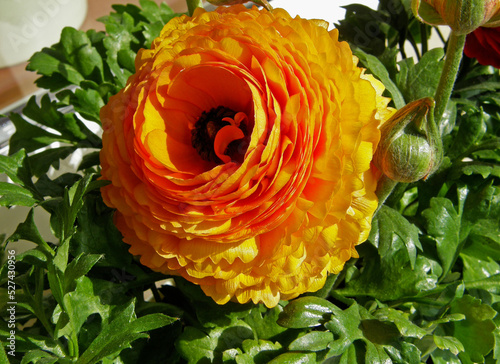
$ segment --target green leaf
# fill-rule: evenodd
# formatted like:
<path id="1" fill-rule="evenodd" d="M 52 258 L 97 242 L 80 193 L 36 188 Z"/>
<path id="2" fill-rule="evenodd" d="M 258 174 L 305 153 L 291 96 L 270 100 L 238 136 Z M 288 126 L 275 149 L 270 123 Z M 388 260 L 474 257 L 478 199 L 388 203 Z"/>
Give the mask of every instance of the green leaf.
<path id="1" fill-rule="evenodd" d="M 180 354 L 190 363 L 216 363 L 221 362 L 222 356 L 224 351 L 240 347 L 245 340 L 249 339 L 253 339 L 253 334 L 252 329 L 240 319 L 229 326 L 219 326 L 205 332 L 199 329 L 190 326 L 186 327 L 184 331 L 179 337 L 176 343 L 176 347 Z"/>
<path id="2" fill-rule="evenodd" d="M 47 336 L 43 336 L 35 332 L 28 332 L 17 330 L 16 333 L 16 353 L 24 353 L 39 350 L 53 354 L 58 357 L 62 358 L 66 355 L 64 352 L 55 340 Z M 7 342 L 10 335 L 10 330 L 4 320 L 0 320 L 0 337 L 3 342 Z"/>
<path id="3" fill-rule="evenodd" d="M 6 182 L 0 182 L 0 206 L 4 206 L 9 207 L 17 205 L 22 206 L 26 206 L 30 207 L 36 205 L 37 201 L 31 192 L 23 187 Z"/>
<path id="4" fill-rule="evenodd" d="M 84 364 L 95 363 L 106 357 L 120 353 L 124 349 L 130 346 L 133 341 L 148 336 L 145 332 L 159 328 L 173 323 L 176 319 L 160 314 L 152 314 L 135 319 L 134 314 L 135 302 L 131 301 L 114 320 L 104 327 L 100 333 L 76 362 L 78 364 Z"/>
<path id="5" fill-rule="evenodd" d="M 383 83 L 386 88 L 390 93 L 394 102 L 396 108 L 399 109 L 403 107 L 406 103 L 401 93 L 396 85 L 390 77 L 389 73 L 386 68 L 380 60 L 376 57 L 370 54 L 366 53 L 360 49 L 357 49 L 354 53 L 360 60 L 363 65 L 376 77 Z"/>
<path id="6" fill-rule="evenodd" d="M 500 272 L 500 238 L 498 231 L 499 221 L 495 219 L 483 219 L 476 222 L 469 234 L 466 245 L 460 254 L 462 260 L 464 265 L 463 276 L 465 282 L 478 281 L 492 276 Z M 492 289 L 496 287 L 491 286 Z"/>
<path id="7" fill-rule="evenodd" d="M 242 358 L 245 358 L 249 363 L 256 364 L 266 364 L 275 357 L 283 352 L 283 348 L 279 342 L 273 343 L 269 341 L 263 340 L 254 340 L 248 339 L 243 341 L 242 346 L 243 350 L 245 354 L 240 354 L 236 356 L 237 363 L 244 362 Z"/>
<path id="8" fill-rule="evenodd" d="M 431 353 L 431 357 L 433 361 L 434 364 L 463 364 L 461 360 L 454 354 L 452 353 L 448 350 L 444 350 L 436 349 Z"/>
<path id="9" fill-rule="evenodd" d="M 442 263 L 444 273 L 443 277 L 448 274 L 460 252 L 459 247 L 461 243 L 460 235 L 461 227 L 461 217 L 454 208 L 453 204 L 449 199 L 438 197 L 431 199 L 430 207 L 422 212 L 422 216 L 426 219 L 426 227 L 428 234 L 432 236 L 436 243 L 438 255 Z"/>
<path id="10" fill-rule="evenodd" d="M 396 76 L 396 83 L 404 98 L 408 102 L 420 99 L 426 97 L 433 97 L 437 88 L 439 77 L 435 76 L 441 74 L 443 66 L 443 60 L 444 52 L 442 48 L 434 48 L 424 54 L 417 64 L 414 64 L 413 58 L 408 58 L 398 63 L 401 71 Z"/>
<path id="11" fill-rule="evenodd" d="M 218 326 L 223 327 L 228 326 L 235 322 L 248 316 L 251 309 L 255 307 L 254 303 L 241 304 L 233 302 L 229 302 L 223 305 L 220 305 L 214 302 L 214 300 L 206 295 L 199 286 L 179 277 L 174 277 L 176 287 L 177 287 L 188 300 L 198 319 L 203 326 L 208 327 L 213 327 Z"/>
<path id="12" fill-rule="evenodd" d="M 7 357 L 7 355 L 4 349 L 4 345 L 0 345 L 0 362 L 7 363 L 9 363 L 9 361 Z"/>
<path id="13" fill-rule="evenodd" d="M 331 342 L 333 342 L 334 338 L 333 334 L 328 331 L 313 331 L 294 340 L 289 346 L 289 350 L 294 351 L 318 351 L 325 350 Z"/>
<path id="14" fill-rule="evenodd" d="M 66 189 L 62 200 L 58 204 L 55 209 L 55 214 L 52 214 L 53 222 L 53 228 L 55 231 L 55 235 L 64 241 L 72 236 L 75 232 L 74 224 L 78 213 L 84 204 L 83 198 L 85 194 L 97 188 L 99 188 L 102 183 L 101 181 L 93 182 L 94 174 L 87 174 L 68 189 Z"/>
<path id="15" fill-rule="evenodd" d="M 251 310 L 249 314 L 242 319 L 251 326 L 258 339 L 269 339 L 274 337 L 286 331 L 286 328 L 280 326 L 277 322 L 279 315 L 283 309 L 281 305 L 277 305 L 277 306 L 271 309 L 266 309 L 263 305 L 259 305 Z"/>
<path id="16" fill-rule="evenodd" d="M 34 350 L 24 355 L 21 361 L 21 364 L 38 363 L 49 364 L 56 363 L 61 359 L 49 353 L 45 352 L 41 350 Z"/>
<path id="17" fill-rule="evenodd" d="M 426 331 L 413 323 L 406 314 L 399 310 L 391 308 L 381 308 L 377 310 L 372 314 L 380 321 L 387 322 L 393 322 L 397 328 L 402 336 L 408 337 L 412 337 L 420 339 L 426 335 Z"/>
<path id="18" fill-rule="evenodd" d="M 336 313 L 334 317 L 324 325 L 325 327 L 335 335 L 336 340 L 330 344 L 330 355 L 340 355 L 345 352 L 348 347 L 357 340 L 364 338 L 363 328 L 361 324 L 362 320 L 360 312 L 360 306 L 357 304 L 353 304 L 347 309 Z"/>
<path id="19" fill-rule="evenodd" d="M 89 135 L 85 133 L 86 128 L 82 122 L 72 113 L 66 113 L 59 110 L 67 106 L 52 100 L 48 94 L 44 94 L 38 104 L 35 97 L 31 97 L 23 110 L 23 114 L 32 120 L 40 124 L 54 129 L 61 134 L 62 140 L 78 142 L 84 139 Z"/>
<path id="20" fill-rule="evenodd" d="M 64 87 L 70 84 L 79 85 L 85 78 L 71 65 L 60 60 L 61 56 L 49 48 L 45 48 L 40 52 L 36 52 L 30 59 L 26 70 L 35 71 L 39 74 L 46 76 L 51 76 L 58 75 L 58 83 L 51 82 L 51 87 L 46 87 L 53 91 Z M 36 85 L 40 86 L 39 81 Z M 65 80 L 61 82 L 61 78 Z"/>
<path id="21" fill-rule="evenodd" d="M 46 257 L 50 257 L 54 255 L 54 251 L 53 250 L 42 237 L 39 232 L 34 220 L 34 211 L 35 210 L 31 209 L 28 214 L 26 220 L 18 225 L 15 232 L 9 237 L 8 241 L 16 241 L 24 239 L 32 242 L 38 245 L 39 249 L 44 253 Z"/>
<path id="22" fill-rule="evenodd" d="M 451 336 L 441 336 L 433 335 L 434 342 L 439 349 L 444 350 L 449 350 L 452 354 L 456 355 L 460 352 L 464 352 L 464 347 L 460 341 L 456 338 Z"/>
<path id="23" fill-rule="evenodd" d="M 339 310 L 335 305 L 324 299 L 312 296 L 306 296 L 294 300 L 289 303 L 279 315 L 277 323 L 282 326 L 288 328 L 303 328 L 319 326 L 325 322 L 328 321 L 332 313 Z"/>
<path id="24" fill-rule="evenodd" d="M 26 156 L 26 150 L 19 150 L 18 152 L 9 156 L 0 155 L 0 173 L 4 173 L 16 184 L 22 187 L 31 192 L 33 197 L 37 193 L 36 189 L 32 181 L 32 173 L 28 162 Z"/>
<path id="25" fill-rule="evenodd" d="M 383 24 L 379 20 L 387 17 L 378 13 L 369 7 L 357 4 L 352 4 L 344 7 L 346 11 L 345 19 L 340 21 L 336 26 L 342 39 L 370 54 L 378 55 L 382 54 L 385 48 L 386 44 L 385 34 L 382 30 Z M 366 24 L 370 24 L 369 30 L 366 25 Z"/>
<path id="26" fill-rule="evenodd" d="M 267 364 L 317 364 L 316 358 L 314 353 L 296 353 L 290 352 L 288 353 L 284 353 L 273 359 Z"/>
<path id="27" fill-rule="evenodd" d="M 408 256 L 406 260 L 410 262 L 411 269 L 414 269 L 417 255 L 417 248 L 422 249 L 418 235 L 418 230 L 415 225 L 409 223 L 401 214 L 387 206 L 383 205 L 380 209 L 377 216 L 378 223 L 377 228 L 372 230 L 370 239 L 376 247 L 378 247 L 379 254 L 382 260 L 392 260 L 395 251 L 400 251 L 405 248 Z"/>
<path id="28" fill-rule="evenodd" d="M 452 160 L 460 156 L 469 149 L 478 143 L 486 132 L 486 117 L 482 110 L 475 108 L 467 108 L 459 114 L 457 122 L 459 126 L 458 131 L 454 139 L 454 141 L 447 152 L 447 154 Z"/>
<path id="29" fill-rule="evenodd" d="M 47 131 L 41 127 L 32 124 L 28 122 L 19 114 L 12 114 L 10 118 L 16 128 L 16 132 L 12 136 L 9 142 L 10 153 L 16 153 L 24 149 L 28 152 L 31 152 L 48 146 L 55 142 L 69 143 L 69 141 L 56 134 Z"/>
<path id="30" fill-rule="evenodd" d="M 103 255 L 98 264 L 100 266 L 115 267 L 132 273 L 136 273 L 132 267 L 133 256 L 128 252 L 128 246 L 123 241 L 123 237 L 114 224 L 113 219 L 113 211 L 105 207 L 101 199 L 89 195 L 85 200 L 84 204 L 77 214 L 77 229 L 73 237 L 75 244 L 71 246 L 71 252 L 74 256 L 85 255 Z"/>
<path id="31" fill-rule="evenodd" d="M 453 302 L 450 309 L 450 313 L 460 313 L 465 315 L 465 320 L 452 323 L 452 328 L 453 336 L 463 344 L 464 350 L 464 355 L 474 362 L 483 362 L 485 356 L 493 349 L 495 341 L 493 332 L 496 330 L 496 326 L 492 319 L 498 314 L 492 307 L 486 304 L 482 304 L 480 300 L 466 294 L 464 297 Z"/>
<path id="32" fill-rule="evenodd" d="M 77 148 L 75 147 L 67 147 L 50 148 L 34 155 L 29 158 L 32 169 L 33 175 L 39 177 L 47 173 L 52 165 L 55 169 L 59 169 L 60 165 L 60 161 L 71 155 Z"/>
<path id="33" fill-rule="evenodd" d="M 90 315 L 95 314 L 100 314 L 103 323 L 107 323 L 110 314 L 111 306 L 102 304 L 100 296 L 96 294 L 93 282 L 90 278 L 83 276 L 74 281 L 73 284 L 75 287 L 73 291 L 64 295 L 63 300 L 63 312 L 58 314 L 56 336 L 65 336 L 70 340 L 78 335 L 82 326 Z M 80 304 L 85 301 L 84 305 Z"/>
<path id="34" fill-rule="evenodd" d="M 100 110 L 105 104 L 103 99 L 101 95 L 97 90 L 91 89 L 76 89 L 74 95 L 74 99 L 72 99 L 72 103 L 75 107 L 75 111 L 79 112 L 85 119 L 93 121 L 100 123 Z"/>
<path id="35" fill-rule="evenodd" d="M 67 267 L 65 271 L 65 291 L 69 291 L 71 286 L 75 283 L 76 280 L 88 273 L 93 266 L 102 258 L 102 255 L 93 254 L 85 255 L 82 253 L 73 260 Z"/>
<path id="36" fill-rule="evenodd" d="M 101 82 L 104 78 L 103 73 L 103 60 L 99 53 L 92 44 L 88 36 L 85 32 L 77 30 L 71 27 L 66 27 L 62 30 L 61 37 L 61 42 L 62 50 L 67 61 L 76 68 L 77 71 L 86 79 L 91 79 L 97 82 Z"/>

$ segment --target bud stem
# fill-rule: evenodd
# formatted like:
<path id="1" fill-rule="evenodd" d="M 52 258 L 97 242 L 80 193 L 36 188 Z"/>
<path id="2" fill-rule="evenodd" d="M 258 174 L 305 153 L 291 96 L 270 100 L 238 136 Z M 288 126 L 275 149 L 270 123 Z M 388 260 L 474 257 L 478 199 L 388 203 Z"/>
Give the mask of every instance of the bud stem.
<path id="1" fill-rule="evenodd" d="M 398 182 L 391 179 L 385 175 L 382 175 L 377 185 L 377 188 L 375 192 L 379 201 L 378 200 L 378 205 L 377 209 L 374 214 L 374 216 L 377 214 L 382 205 L 392 192 L 398 183 Z"/>
<path id="2" fill-rule="evenodd" d="M 203 7 L 203 1 L 201 0 L 186 0 L 187 5 L 188 9 L 188 13 L 191 17 L 192 16 L 196 8 L 201 7 Z"/>
<path id="3" fill-rule="evenodd" d="M 459 68 L 463 53 L 465 43 L 466 35 L 458 35 L 452 32 L 449 39 L 444 65 L 440 80 L 435 95 L 436 106 L 434 114 L 435 123 L 439 123 L 449 100 L 450 99 Z"/>

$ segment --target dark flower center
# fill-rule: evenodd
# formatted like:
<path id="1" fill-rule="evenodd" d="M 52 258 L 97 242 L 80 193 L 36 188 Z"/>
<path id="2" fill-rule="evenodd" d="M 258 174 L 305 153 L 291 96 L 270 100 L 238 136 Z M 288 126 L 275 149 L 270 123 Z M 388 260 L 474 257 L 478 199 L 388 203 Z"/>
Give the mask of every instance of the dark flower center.
<path id="1" fill-rule="evenodd" d="M 191 139 L 192 145 L 197 151 L 200 156 L 203 160 L 210 161 L 220 164 L 225 163 L 217 154 L 216 149 L 216 140 L 217 134 L 225 127 L 232 126 L 234 135 L 234 129 L 238 128 L 241 130 L 243 137 L 231 141 L 222 152 L 232 160 L 241 163 L 243 160 L 248 145 L 247 136 L 247 129 L 246 116 L 242 113 L 238 113 L 224 106 L 218 106 L 202 113 L 191 132 Z M 218 138 L 224 138 L 221 134 Z M 237 114 L 243 114 L 243 117 Z"/>

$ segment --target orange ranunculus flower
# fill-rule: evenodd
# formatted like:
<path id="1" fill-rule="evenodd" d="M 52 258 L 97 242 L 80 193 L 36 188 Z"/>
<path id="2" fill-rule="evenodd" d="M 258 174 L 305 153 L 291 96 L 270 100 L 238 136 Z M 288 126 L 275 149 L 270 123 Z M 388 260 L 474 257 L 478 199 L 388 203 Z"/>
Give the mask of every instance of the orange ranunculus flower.
<path id="1" fill-rule="evenodd" d="M 392 112 L 382 94 L 384 86 L 358 67 L 347 43 L 338 41 L 337 30 L 328 32 L 322 22 L 291 18 L 282 8 L 269 11 L 238 5 L 209 12 L 197 9 L 193 17 L 183 16 L 169 21 L 150 49 L 140 51 L 136 60 L 136 72 L 122 91 L 111 99 L 101 112 L 104 131 L 101 158 L 103 178 L 112 182 L 101 190 L 105 203 L 116 209 L 116 224 L 133 254 L 141 256 L 141 263 L 162 273 L 180 275 L 199 286 L 220 305 L 230 300 L 261 302 L 272 308 L 281 299 L 291 299 L 304 292 L 321 289 L 328 273 L 338 273 L 349 258 L 357 256 L 355 247 L 367 238 L 377 201 L 375 194 L 377 175 L 371 168 L 371 160 L 380 137 L 379 126 Z"/>

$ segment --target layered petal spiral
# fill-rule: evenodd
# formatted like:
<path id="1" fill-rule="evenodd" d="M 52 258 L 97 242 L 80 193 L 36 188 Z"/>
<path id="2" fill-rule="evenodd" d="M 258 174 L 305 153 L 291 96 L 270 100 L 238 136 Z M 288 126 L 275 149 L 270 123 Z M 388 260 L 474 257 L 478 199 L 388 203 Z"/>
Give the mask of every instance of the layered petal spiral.
<path id="1" fill-rule="evenodd" d="M 291 299 L 305 292 L 319 290 L 329 273 L 338 273 L 349 258 L 358 256 L 354 247 L 367 239 L 377 202 L 375 192 L 378 175 L 370 163 L 380 138 L 379 126 L 393 113 L 382 95 L 384 86 L 361 69 L 347 44 L 339 41 L 337 30 L 328 31 L 323 22 L 290 17 L 283 9 L 263 10 L 236 5 L 208 12 L 198 9 L 192 17 L 182 16 L 169 21 L 150 49 L 140 51 L 136 60 L 136 74 L 129 79 L 126 87 L 111 99 L 101 112 L 104 133 L 101 155 L 102 177 L 112 182 L 101 190 L 106 205 L 116 209 L 115 220 L 132 254 L 139 256 L 142 264 L 169 275 L 179 275 L 201 286 L 204 292 L 220 304 L 230 301 L 263 303 L 271 308 L 281 299 Z"/>

